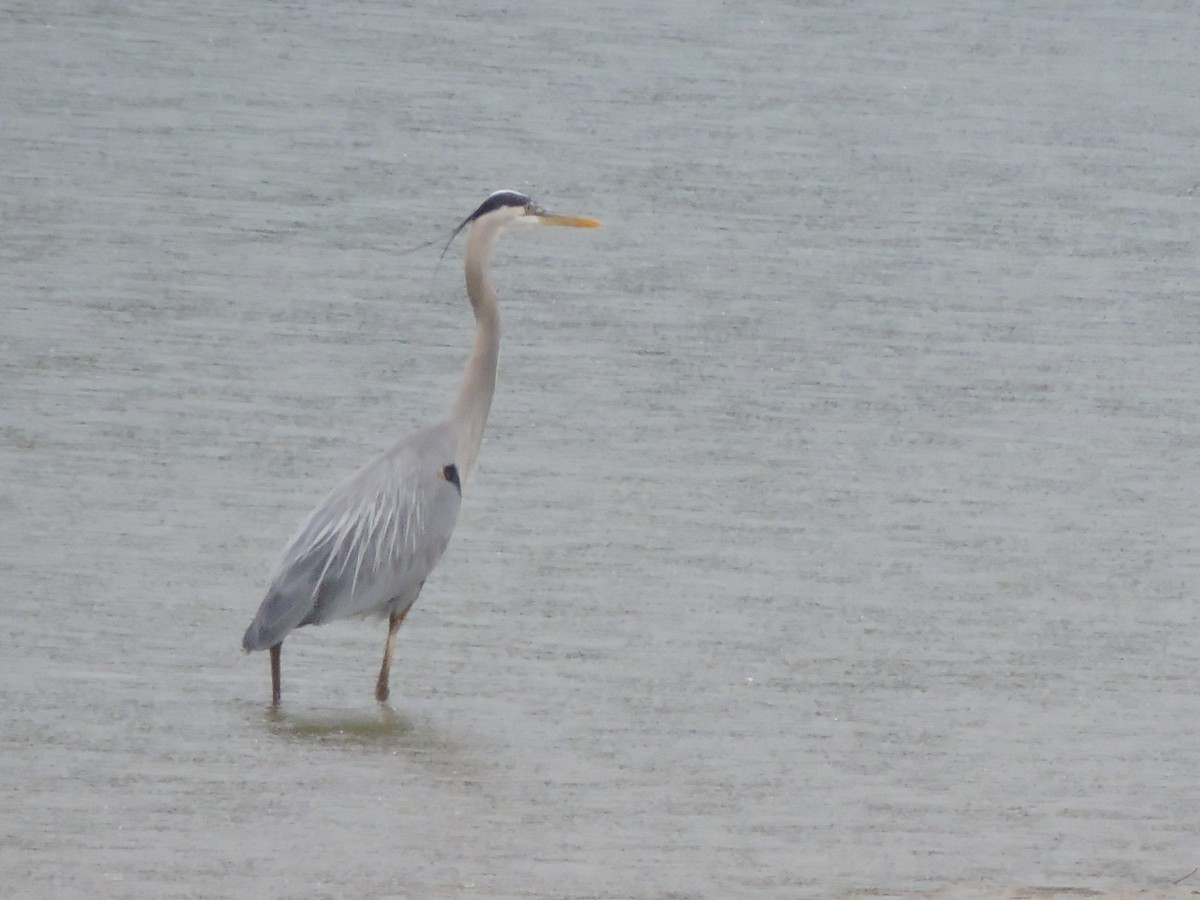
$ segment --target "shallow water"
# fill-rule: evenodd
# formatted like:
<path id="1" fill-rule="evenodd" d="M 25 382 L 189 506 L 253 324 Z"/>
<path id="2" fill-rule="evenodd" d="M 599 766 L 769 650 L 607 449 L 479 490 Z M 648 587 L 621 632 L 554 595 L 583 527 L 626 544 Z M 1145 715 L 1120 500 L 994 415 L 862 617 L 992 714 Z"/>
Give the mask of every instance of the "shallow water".
<path id="1" fill-rule="evenodd" d="M 10 897 L 810 897 L 1033 884 L 1166 889 L 1200 863 L 1196 609 L 1198 478 L 1197 141 L 1200 23 L 1187 7 L 1077 4 L 720 4 L 523 4 L 516 8 L 345 3 L 322 6 L 214 4 L 21 4 L 0 13 L 2 241 L 0 245 L 0 576 L 5 584 L 0 875 Z M 298 520 L 334 482 L 394 438 L 441 413 L 471 340 L 456 260 L 396 251 L 436 238 L 498 186 L 532 190 L 548 207 L 602 217 L 606 229 L 506 238 L 495 261 L 506 324 L 499 393 L 451 550 L 400 633 L 390 710 L 371 699 L 384 628 L 355 622 L 303 630 L 284 646 L 284 709 L 270 712 L 267 659 L 238 649 L 273 560 Z"/>

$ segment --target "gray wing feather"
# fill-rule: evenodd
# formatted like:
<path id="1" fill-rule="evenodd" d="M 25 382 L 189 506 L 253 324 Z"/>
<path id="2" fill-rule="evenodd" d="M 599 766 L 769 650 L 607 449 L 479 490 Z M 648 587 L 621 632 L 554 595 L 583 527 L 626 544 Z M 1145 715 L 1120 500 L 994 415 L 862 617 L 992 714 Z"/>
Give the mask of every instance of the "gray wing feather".
<path id="1" fill-rule="evenodd" d="M 444 426 L 436 426 L 394 446 L 334 489 L 303 523 L 271 575 L 267 594 L 242 643 L 247 650 L 263 649 L 278 642 L 296 627 L 349 617 L 386 613 L 391 605 L 411 605 L 448 545 L 462 500 L 457 489 L 438 475 L 443 466 L 454 461 L 455 443 Z"/>

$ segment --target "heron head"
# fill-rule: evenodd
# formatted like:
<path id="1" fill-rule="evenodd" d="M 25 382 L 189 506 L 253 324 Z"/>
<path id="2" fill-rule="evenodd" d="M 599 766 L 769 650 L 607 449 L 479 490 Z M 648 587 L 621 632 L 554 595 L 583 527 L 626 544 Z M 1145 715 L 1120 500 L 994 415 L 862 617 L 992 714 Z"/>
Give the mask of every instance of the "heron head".
<path id="1" fill-rule="evenodd" d="M 493 193 L 469 216 L 455 229 L 454 236 L 471 223 L 487 224 L 502 230 L 518 227 L 541 225 L 576 227 L 599 227 L 602 223 L 598 220 L 587 217 L 563 215 L 548 212 L 535 203 L 529 196 L 513 190 L 500 190 Z"/>

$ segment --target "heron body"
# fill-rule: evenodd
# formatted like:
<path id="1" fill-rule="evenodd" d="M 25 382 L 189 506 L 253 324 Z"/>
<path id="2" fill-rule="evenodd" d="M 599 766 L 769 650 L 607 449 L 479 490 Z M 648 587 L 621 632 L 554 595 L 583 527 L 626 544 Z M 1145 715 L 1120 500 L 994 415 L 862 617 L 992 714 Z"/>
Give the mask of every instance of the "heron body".
<path id="1" fill-rule="evenodd" d="M 497 191 L 459 225 L 455 234 L 468 227 L 465 257 L 466 286 L 476 321 L 474 342 L 459 391 L 445 419 L 399 441 L 336 487 L 308 516 L 287 546 L 270 576 L 267 593 L 242 641 L 245 651 L 270 649 L 273 706 L 281 702 L 280 657 L 282 641 L 296 628 L 356 616 L 388 616 L 389 632 L 375 694 L 380 703 L 387 700 L 395 633 L 449 544 L 461 503 L 462 489 L 474 469 L 495 388 L 500 336 L 499 306 L 487 264 L 497 235 L 514 227 L 533 225 L 597 226 L 596 219 L 549 214 L 517 191 Z"/>

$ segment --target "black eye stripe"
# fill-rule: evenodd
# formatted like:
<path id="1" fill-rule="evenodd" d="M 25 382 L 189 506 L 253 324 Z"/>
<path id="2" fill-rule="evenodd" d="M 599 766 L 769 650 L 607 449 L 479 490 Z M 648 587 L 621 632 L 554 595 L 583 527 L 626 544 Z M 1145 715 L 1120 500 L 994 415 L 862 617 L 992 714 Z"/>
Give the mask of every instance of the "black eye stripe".
<path id="1" fill-rule="evenodd" d="M 502 207 L 529 207 L 532 203 L 531 197 L 511 190 L 502 190 L 491 194 L 467 220 L 471 221 Z"/>

